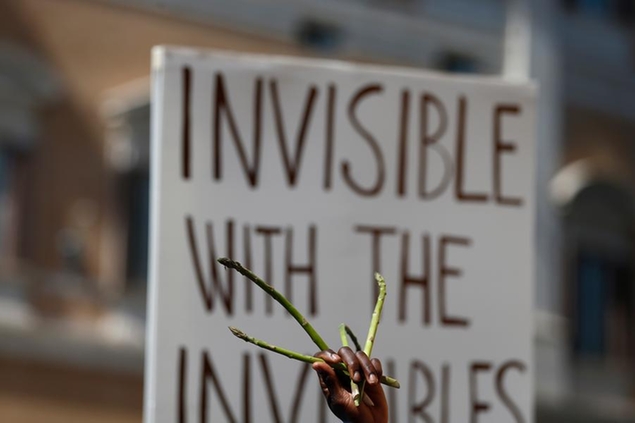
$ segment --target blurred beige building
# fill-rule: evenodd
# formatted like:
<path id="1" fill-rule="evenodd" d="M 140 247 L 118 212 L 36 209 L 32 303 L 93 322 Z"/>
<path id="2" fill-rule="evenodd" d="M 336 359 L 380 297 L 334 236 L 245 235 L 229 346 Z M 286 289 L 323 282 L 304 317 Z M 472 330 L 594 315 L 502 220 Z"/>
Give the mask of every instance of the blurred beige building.
<path id="1" fill-rule="evenodd" d="M 117 123 L 117 110 L 131 111 L 138 105 L 146 127 L 151 47 L 158 44 L 175 44 L 249 51 L 294 54 L 303 53 L 300 47 L 194 23 L 160 14 L 81 0 L 8 0 L 0 2 L 0 200 L 3 209 L 0 218 L 1 278 L 0 291 L 5 298 L 21 300 L 0 304 L 0 420 L 13 423 L 42 422 L 139 422 L 141 418 L 143 347 L 143 318 L 139 318 L 138 332 L 131 332 L 125 323 L 121 333 L 106 324 L 114 319 L 110 305 L 125 292 L 136 294 L 139 315 L 144 313 L 145 257 L 137 238 L 147 235 L 143 219 L 135 229 L 133 214 L 143 213 L 148 194 L 134 189 L 147 178 L 147 156 L 132 158 L 124 142 L 119 139 L 127 128 Z"/>
<path id="2" fill-rule="evenodd" d="M 66 0 L 54 1 L 2 1 L 0 33 L 0 58 L 11 66 L 6 75 L 20 92 L 8 94 L 29 98 L 29 104 L 24 106 L 28 119 L 21 122 L 8 122 L 14 133 L 3 136 L 10 165 L 9 189 L 15 196 L 11 241 L 3 242 L 3 246 L 15 256 L 28 261 L 27 265 L 49 270 L 62 270 L 67 266 L 78 266 L 84 274 L 106 290 L 117 290 L 126 279 L 126 208 L 125 199 L 126 179 L 117 168 L 104 135 L 107 131 L 103 108 L 111 89 L 134 82 L 116 101 L 148 101 L 150 50 L 156 44 L 175 44 L 249 51 L 300 54 L 299 48 L 155 14 L 94 2 Z M 74 246 L 82 257 L 73 263 Z M 137 79 L 142 85 L 133 86 Z"/>

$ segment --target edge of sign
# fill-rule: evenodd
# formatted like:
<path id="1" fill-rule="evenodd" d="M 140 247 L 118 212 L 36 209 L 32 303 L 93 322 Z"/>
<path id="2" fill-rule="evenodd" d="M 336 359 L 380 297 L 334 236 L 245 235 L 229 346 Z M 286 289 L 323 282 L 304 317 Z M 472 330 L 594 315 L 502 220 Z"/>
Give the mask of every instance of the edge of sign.
<path id="1" fill-rule="evenodd" d="M 151 114 L 150 141 L 151 145 L 150 154 L 150 190 L 151 196 L 150 213 L 148 281 L 147 306 L 146 349 L 144 382 L 143 423 L 154 423 L 156 410 L 155 397 L 156 360 L 155 349 L 157 332 L 158 298 L 158 289 L 156 269 L 159 258 L 158 244 L 160 203 L 159 194 L 159 170 L 161 159 L 161 150 L 158 146 L 160 129 L 163 111 L 159 106 L 163 102 L 159 100 L 162 95 L 165 75 L 165 59 L 167 52 L 163 47 L 153 47 L 151 54 L 152 59 L 151 66 Z"/>
<path id="2" fill-rule="evenodd" d="M 372 64 L 328 58 L 322 58 L 246 52 L 211 48 L 198 48 L 175 45 L 160 45 L 153 47 L 153 69 L 164 67 L 171 57 L 179 57 L 183 59 L 204 59 L 221 57 L 238 61 L 249 61 L 252 65 L 257 61 L 264 65 L 289 65 L 299 67 L 318 67 L 338 71 L 350 71 L 359 70 L 390 74 L 408 77 L 422 77 L 447 80 L 449 77 L 462 83 L 485 83 L 502 87 L 515 87 L 527 91 L 528 95 L 535 97 L 538 87 L 537 81 L 531 80 L 522 80 L 508 79 L 498 75 L 449 74 L 429 69 L 394 65 Z"/>

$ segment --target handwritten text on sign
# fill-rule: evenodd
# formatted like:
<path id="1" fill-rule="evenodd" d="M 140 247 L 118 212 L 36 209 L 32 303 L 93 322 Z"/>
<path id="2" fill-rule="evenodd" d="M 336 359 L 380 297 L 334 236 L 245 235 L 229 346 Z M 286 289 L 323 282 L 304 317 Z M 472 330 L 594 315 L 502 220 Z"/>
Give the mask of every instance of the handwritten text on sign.
<path id="1" fill-rule="evenodd" d="M 312 355 L 316 348 L 281 308 L 249 282 L 215 263 L 215 257 L 229 256 L 260 274 L 300 308 L 335 350 L 340 345 L 336 327 L 343 321 L 364 337 L 376 295 L 372 273 L 379 270 L 387 279 L 388 296 L 373 355 L 384 359 L 386 373 L 402 380 L 401 390 L 386 389 L 391 407 L 391 421 L 458 422 L 531 422 L 531 313 L 533 174 L 533 89 L 489 80 L 444 77 L 391 68 L 355 67 L 345 64 L 159 49 L 155 51 L 153 138 L 153 219 L 146 403 L 146 422 L 270 421 L 333 422 L 308 367 L 235 340 L 227 329 L 230 324 L 266 341 Z"/>

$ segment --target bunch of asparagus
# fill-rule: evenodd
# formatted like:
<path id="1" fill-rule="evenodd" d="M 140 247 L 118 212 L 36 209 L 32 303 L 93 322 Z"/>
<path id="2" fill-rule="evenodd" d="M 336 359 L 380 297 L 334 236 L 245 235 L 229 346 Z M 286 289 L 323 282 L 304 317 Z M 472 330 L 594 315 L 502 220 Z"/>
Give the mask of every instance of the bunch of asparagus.
<path id="1" fill-rule="evenodd" d="M 320 350 L 330 350 L 329 346 L 303 315 L 293 305 L 290 301 L 263 280 L 248 269 L 244 268 L 239 262 L 226 258 L 219 258 L 218 262 L 228 268 L 236 271 L 254 283 L 285 308 L 309 336 Z M 285 356 L 289 358 L 308 363 L 322 362 L 320 358 L 303 354 L 270 344 L 266 342 L 248 335 L 238 328 L 229 327 L 232 334 L 241 339 L 262 348 Z M 373 313 L 366 341 L 363 350 L 369 357 L 371 356 L 375 338 L 379 323 L 386 293 L 386 284 L 384 278 L 376 272 L 375 277 L 379 287 L 379 293 Z M 350 337 L 357 351 L 362 350 L 362 348 L 352 330 L 345 324 L 341 324 L 339 329 L 342 346 L 348 346 L 348 337 Z M 351 393 L 357 406 L 362 402 L 363 396 L 364 383 L 357 384 L 351 379 Z M 383 375 L 380 382 L 394 388 L 400 388 L 399 383 L 396 379 Z M 333 367 L 350 378 L 345 363 L 339 363 Z"/>

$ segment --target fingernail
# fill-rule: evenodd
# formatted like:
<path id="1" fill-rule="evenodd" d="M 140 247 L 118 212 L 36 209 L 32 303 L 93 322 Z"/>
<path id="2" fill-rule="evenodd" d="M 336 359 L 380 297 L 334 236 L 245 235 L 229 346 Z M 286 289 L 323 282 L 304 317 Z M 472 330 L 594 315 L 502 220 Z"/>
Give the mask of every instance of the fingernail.
<path id="1" fill-rule="evenodd" d="M 373 384 L 377 382 L 378 380 L 375 374 L 370 374 L 370 375 L 368 379 L 369 383 Z"/>
<path id="2" fill-rule="evenodd" d="M 330 355 L 331 359 L 338 361 L 339 361 L 340 357 L 336 354 L 335 353 L 331 353 Z"/>
<path id="3" fill-rule="evenodd" d="M 361 378 L 361 374 L 357 371 L 356 371 L 353 376 L 353 378 L 355 381 L 359 381 Z"/>
<path id="4" fill-rule="evenodd" d="M 374 407 L 375 405 L 373 401 L 372 401 L 368 395 L 364 395 L 363 398 L 363 402 L 367 405 L 371 407 Z"/>

